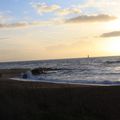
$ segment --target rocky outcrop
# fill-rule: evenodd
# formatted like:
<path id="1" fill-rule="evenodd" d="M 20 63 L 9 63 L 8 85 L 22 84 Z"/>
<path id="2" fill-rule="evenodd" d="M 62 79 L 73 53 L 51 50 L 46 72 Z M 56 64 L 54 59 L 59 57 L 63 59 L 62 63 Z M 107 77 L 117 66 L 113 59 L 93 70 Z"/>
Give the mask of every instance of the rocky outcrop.
<path id="1" fill-rule="evenodd" d="M 49 71 L 52 71 L 61 70 L 63 69 L 53 68 L 36 68 L 32 70 L 31 71 L 33 75 L 45 74 Z"/>

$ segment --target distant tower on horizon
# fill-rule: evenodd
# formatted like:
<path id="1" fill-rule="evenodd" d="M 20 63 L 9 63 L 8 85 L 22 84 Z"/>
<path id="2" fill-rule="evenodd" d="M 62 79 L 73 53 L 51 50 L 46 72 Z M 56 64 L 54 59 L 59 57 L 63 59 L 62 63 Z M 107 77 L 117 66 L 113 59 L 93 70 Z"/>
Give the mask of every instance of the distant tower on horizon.
<path id="1" fill-rule="evenodd" d="M 87 57 L 88 58 L 90 58 L 89 53 Z"/>

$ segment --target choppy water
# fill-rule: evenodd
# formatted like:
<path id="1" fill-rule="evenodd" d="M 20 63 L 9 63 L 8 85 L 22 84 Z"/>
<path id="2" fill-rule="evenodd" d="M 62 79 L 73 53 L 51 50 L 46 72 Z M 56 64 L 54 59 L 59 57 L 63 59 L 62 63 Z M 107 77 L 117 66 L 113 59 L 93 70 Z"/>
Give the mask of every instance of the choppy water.
<path id="1" fill-rule="evenodd" d="M 59 68 L 63 70 L 61 70 L 51 71 L 44 75 L 37 76 L 37 80 L 40 81 L 40 80 L 45 81 L 57 82 L 69 83 L 73 83 L 77 84 L 81 83 L 90 84 L 115 84 L 119 85 L 120 83 L 120 57 L 101 57 L 99 58 L 89 58 L 73 59 L 55 60 L 42 61 L 38 61 L 20 62 L 4 63 L 0 63 L 0 69 L 19 68 L 36 68 L 40 67 Z"/>

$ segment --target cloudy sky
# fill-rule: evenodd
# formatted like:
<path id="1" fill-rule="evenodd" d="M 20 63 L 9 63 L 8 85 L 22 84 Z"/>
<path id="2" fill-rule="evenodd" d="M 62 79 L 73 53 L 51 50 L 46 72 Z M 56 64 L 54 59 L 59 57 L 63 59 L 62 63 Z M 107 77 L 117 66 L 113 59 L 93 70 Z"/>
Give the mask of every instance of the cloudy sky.
<path id="1" fill-rule="evenodd" d="M 61 0 L 0 0 L 0 61 L 5 61 L 28 60 L 52 59 L 67 58 L 85 57 L 89 54 L 91 56 L 105 56 L 120 55 L 120 7 L 119 9 L 120 4 L 120 0 Z"/>

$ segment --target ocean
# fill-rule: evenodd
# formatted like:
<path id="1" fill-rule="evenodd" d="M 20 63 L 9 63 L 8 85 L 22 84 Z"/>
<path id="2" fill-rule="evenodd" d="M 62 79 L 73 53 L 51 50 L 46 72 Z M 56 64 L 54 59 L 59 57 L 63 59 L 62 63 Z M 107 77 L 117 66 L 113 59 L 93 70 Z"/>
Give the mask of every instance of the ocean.
<path id="1" fill-rule="evenodd" d="M 38 82 L 40 81 L 47 82 L 61 83 L 76 84 L 89 84 L 108 85 L 120 85 L 120 56 L 115 56 L 117 57 L 105 57 L 87 58 L 68 59 L 54 60 L 48 60 L 32 61 L 14 62 L 12 62 L 0 63 L 0 69 L 4 69 L 19 68 L 28 68 L 32 69 L 41 67 L 48 68 L 56 68 L 60 70 L 50 71 L 46 74 L 42 74 L 38 76 L 34 76 L 34 79 L 32 78 L 29 80 L 34 81 L 34 80 Z"/>

